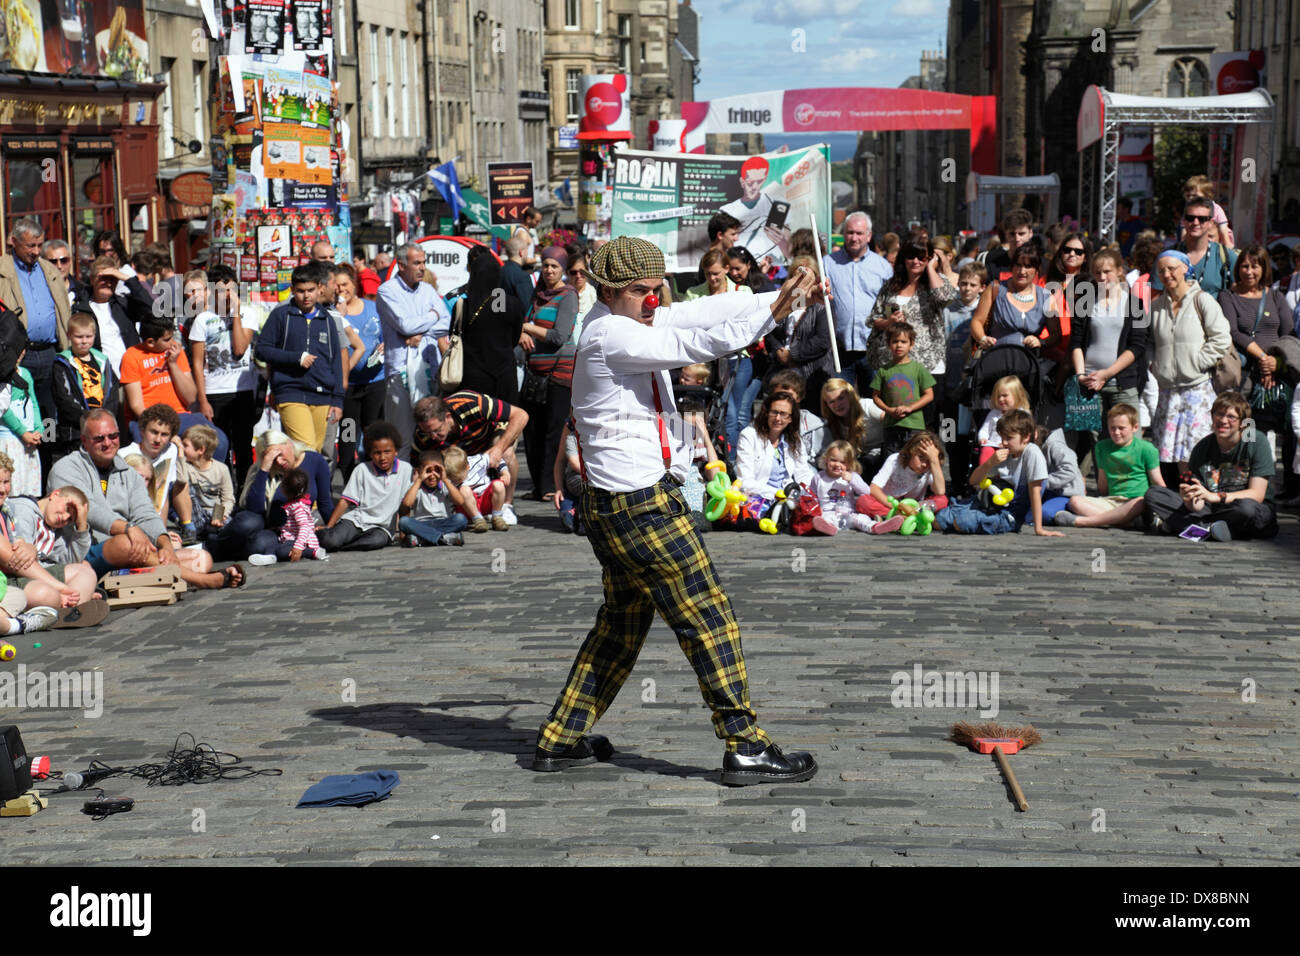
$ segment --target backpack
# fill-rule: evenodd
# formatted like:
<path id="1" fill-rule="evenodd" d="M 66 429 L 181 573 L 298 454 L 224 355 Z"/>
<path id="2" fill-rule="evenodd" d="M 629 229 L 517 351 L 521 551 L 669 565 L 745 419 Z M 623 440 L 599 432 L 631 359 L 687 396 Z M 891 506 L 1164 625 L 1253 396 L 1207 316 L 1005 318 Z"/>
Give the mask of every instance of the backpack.
<path id="1" fill-rule="evenodd" d="M 0 302 L 0 384 L 10 384 L 14 379 L 21 353 L 27 348 L 28 343 L 27 330 L 19 317 L 22 311 L 11 310 Z"/>

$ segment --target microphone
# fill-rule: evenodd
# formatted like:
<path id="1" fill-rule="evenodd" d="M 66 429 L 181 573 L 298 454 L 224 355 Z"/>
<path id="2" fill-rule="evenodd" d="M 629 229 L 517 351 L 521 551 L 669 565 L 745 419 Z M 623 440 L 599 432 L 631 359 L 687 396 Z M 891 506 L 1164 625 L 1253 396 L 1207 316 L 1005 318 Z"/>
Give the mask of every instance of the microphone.
<path id="1" fill-rule="evenodd" d="M 110 769 L 95 769 L 82 772 L 70 771 L 63 774 L 63 785 L 52 792 L 57 793 L 84 789 L 111 775 L 114 771 Z"/>

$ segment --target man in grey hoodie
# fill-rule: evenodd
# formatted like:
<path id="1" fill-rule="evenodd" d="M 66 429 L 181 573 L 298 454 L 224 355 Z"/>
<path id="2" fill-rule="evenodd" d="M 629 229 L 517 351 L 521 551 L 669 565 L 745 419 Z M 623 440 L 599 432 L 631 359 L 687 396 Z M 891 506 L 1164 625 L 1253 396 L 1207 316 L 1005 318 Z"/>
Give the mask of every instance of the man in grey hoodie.
<path id="1" fill-rule="evenodd" d="M 75 486 L 85 494 L 89 503 L 89 525 L 94 543 L 85 559 L 100 578 L 114 569 L 173 565 L 188 584 L 201 588 L 239 587 L 244 581 L 243 569 L 234 564 L 220 572 L 212 572 L 212 555 L 200 549 L 176 551 L 165 525 L 150 501 L 144 481 L 117 453 L 120 443 L 119 428 L 113 414 L 97 408 L 83 416 L 81 424 L 81 450 L 60 459 L 49 472 L 47 489 Z"/>

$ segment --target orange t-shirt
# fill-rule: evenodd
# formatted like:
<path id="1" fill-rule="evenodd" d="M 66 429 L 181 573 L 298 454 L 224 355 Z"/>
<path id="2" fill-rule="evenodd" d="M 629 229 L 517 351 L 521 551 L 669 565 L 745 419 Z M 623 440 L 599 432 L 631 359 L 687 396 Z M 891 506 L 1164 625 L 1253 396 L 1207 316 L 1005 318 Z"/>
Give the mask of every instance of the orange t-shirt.
<path id="1" fill-rule="evenodd" d="M 181 400 L 174 387 L 168 366 L 166 352 L 149 352 L 139 346 L 131 346 L 125 353 L 121 362 L 121 379 L 122 384 L 139 383 L 142 390 L 143 403 L 146 408 L 154 404 L 168 404 L 179 413 L 186 413 L 190 410 Z M 190 372 L 190 366 L 183 350 L 178 357 L 178 363 L 182 371 Z"/>

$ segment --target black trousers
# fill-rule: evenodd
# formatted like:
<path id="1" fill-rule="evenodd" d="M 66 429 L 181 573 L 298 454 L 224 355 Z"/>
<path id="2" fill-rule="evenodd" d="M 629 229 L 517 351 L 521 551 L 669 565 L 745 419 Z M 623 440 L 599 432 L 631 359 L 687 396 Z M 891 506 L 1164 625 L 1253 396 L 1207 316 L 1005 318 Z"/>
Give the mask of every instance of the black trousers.
<path id="1" fill-rule="evenodd" d="M 555 459 L 559 451 L 560 437 L 571 406 L 572 392 L 570 386 L 558 385 L 552 379 L 548 383 L 546 403 L 542 405 L 525 405 L 530 417 L 524 431 L 526 460 L 535 491 L 541 496 L 555 491 L 553 472 Z"/>
<path id="2" fill-rule="evenodd" d="M 230 393 L 208 394 L 207 399 L 213 410 L 213 423 L 228 437 L 230 445 L 230 456 L 234 465 L 234 488 L 237 499 L 253 461 L 253 430 L 258 417 L 254 390 Z"/>
<path id="3" fill-rule="evenodd" d="M 350 385 L 344 400 L 338 446 L 340 468 L 346 483 L 356 465 L 356 452 L 366 427 L 375 422 L 383 419 L 385 406 L 386 382 L 382 376 L 372 382 L 361 386 Z"/>
<path id="4" fill-rule="evenodd" d="M 363 532 L 352 522 L 345 519 L 339 521 L 334 527 L 321 529 L 317 536 L 322 547 L 328 552 L 347 550 L 365 551 L 382 549 L 390 544 L 392 539 L 383 528 L 372 528 Z"/>
<path id="5" fill-rule="evenodd" d="M 1248 499 L 1237 499 L 1227 504 L 1208 506 L 1200 512 L 1192 512 L 1185 506 L 1179 493 L 1172 488 L 1150 487 L 1144 496 L 1148 515 L 1158 516 L 1164 523 L 1167 533 L 1179 534 L 1192 524 L 1206 527 L 1215 521 L 1224 521 L 1228 526 L 1234 540 L 1265 539 L 1276 537 L 1279 530 L 1273 505 L 1268 502 L 1258 502 Z"/>

